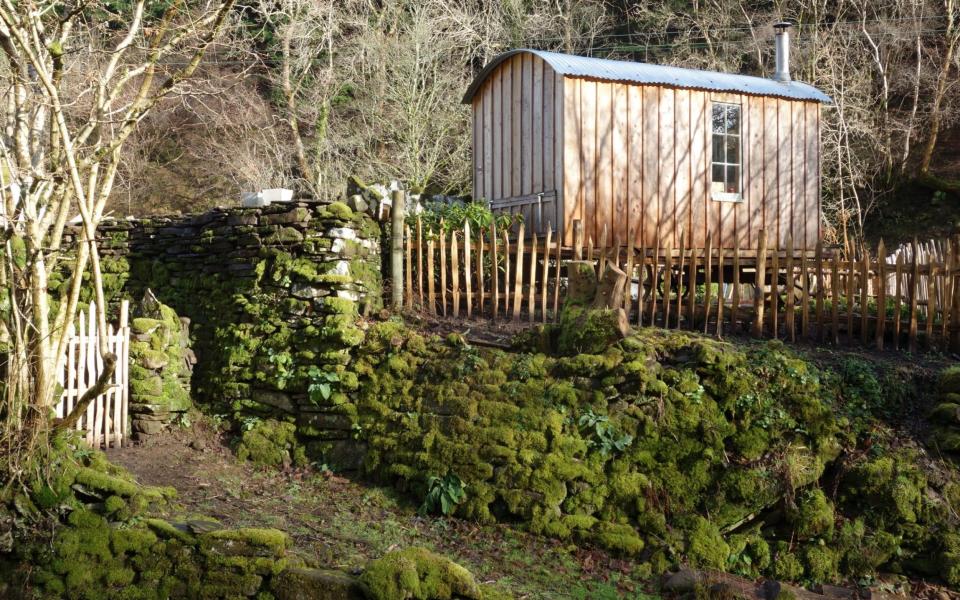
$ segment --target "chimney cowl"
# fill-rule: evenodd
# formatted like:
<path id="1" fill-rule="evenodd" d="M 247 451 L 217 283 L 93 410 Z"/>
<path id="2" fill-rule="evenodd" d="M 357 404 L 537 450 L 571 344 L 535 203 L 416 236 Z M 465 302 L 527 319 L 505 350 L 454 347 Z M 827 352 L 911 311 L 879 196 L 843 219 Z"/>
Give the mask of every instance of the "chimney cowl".
<path id="1" fill-rule="evenodd" d="M 789 59 L 790 44 L 789 39 L 789 29 L 793 24 L 789 22 L 783 21 L 774 24 L 775 33 L 775 56 L 776 66 L 774 76 L 774 80 L 781 82 L 787 82 L 791 81 Z"/>

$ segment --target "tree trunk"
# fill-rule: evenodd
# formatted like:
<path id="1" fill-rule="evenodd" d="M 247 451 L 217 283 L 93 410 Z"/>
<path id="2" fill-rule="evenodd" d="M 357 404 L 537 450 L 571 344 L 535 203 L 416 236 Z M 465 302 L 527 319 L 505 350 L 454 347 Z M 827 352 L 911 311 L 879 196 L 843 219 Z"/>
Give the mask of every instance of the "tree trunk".
<path id="1" fill-rule="evenodd" d="M 930 132 L 922 153 L 919 168 L 919 175 L 928 176 L 942 121 L 942 111 L 941 106 L 947 90 L 948 77 L 953 65 L 953 55 L 960 36 L 955 32 L 956 27 L 953 14 L 955 4 L 955 0 L 946 0 L 945 5 L 948 23 L 945 35 L 947 45 L 938 77 L 931 110 Z"/>

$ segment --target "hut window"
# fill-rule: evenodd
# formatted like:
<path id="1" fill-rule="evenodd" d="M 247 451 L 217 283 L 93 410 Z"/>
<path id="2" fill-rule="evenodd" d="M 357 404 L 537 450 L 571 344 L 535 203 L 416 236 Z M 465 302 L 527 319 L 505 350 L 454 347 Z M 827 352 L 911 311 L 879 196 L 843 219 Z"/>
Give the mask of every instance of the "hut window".
<path id="1" fill-rule="evenodd" d="M 742 170 L 741 149 L 741 105 L 717 102 L 712 105 L 712 166 L 711 189 L 713 200 L 738 201 L 742 200 L 741 191 L 741 174 Z"/>

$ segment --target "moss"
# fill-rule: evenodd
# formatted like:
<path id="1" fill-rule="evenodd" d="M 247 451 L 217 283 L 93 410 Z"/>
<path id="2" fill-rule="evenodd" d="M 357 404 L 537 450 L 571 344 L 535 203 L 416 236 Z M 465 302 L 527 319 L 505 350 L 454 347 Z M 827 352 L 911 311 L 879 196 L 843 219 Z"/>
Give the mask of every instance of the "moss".
<path id="1" fill-rule="evenodd" d="M 828 582 L 837 580 L 839 570 L 839 557 L 836 551 L 832 548 L 824 544 L 815 544 L 808 545 L 804 548 L 803 559 L 807 576 L 815 582 Z"/>
<path id="2" fill-rule="evenodd" d="M 715 524 L 702 517 L 694 516 L 692 525 L 688 530 L 686 544 L 686 551 L 687 559 L 695 566 L 708 567 L 722 570 L 726 566 L 730 551 L 729 546 L 724 540 Z"/>
<path id="3" fill-rule="evenodd" d="M 80 468 L 75 477 L 76 482 L 95 490 L 123 497 L 132 497 L 140 491 L 140 487 L 134 483 L 121 478 L 112 476 L 102 472 L 89 468 Z"/>
<path id="4" fill-rule="evenodd" d="M 162 397 L 164 386 L 163 378 L 159 375 L 151 374 L 143 379 L 139 379 L 131 378 L 129 382 L 130 388 L 130 393 L 133 400 L 140 403 L 153 403 L 147 400 L 155 398 L 162 404 Z"/>
<path id="5" fill-rule="evenodd" d="M 476 600 L 483 600 L 483 593 L 479 585 L 470 572 L 449 560 L 422 548 L 415 547 L 389 553 L 369 563 L 360 578 L 361 583 L 365 586 L 372 600 L 451 600 L 455 598 L 464 598 Z"/>
<path id="6" fill-rule="evenodd" d="M 960 366 L 955 365 L 945 368 L 939 375 L 937 386 L 938 390 L 941 394 L 956 393 L 960 393 Z"/>
<path id="7" fill-rule="evenodd" d="M 104 509 L 107 514 L 114 514 L 126 509 L 128 505 L 121 497 L 113 495 L 107 498 L 104 503 Z"/>
<path id="8" fill-rule="evenodd" d="M 252 428 L 243 432 L 236 450 L 238 458 L 242 460 L 249 460 L 260 465 L 277 467 L 291 465 L 304 466 L 307 462 L 304 449 L 297 439 L 296 434 L 297 429 L 296 424 L 267 419 L 258 423 Z"/>
<path id="9" fill-rule="evenodd" d="M 602 546 L 626 555 L 635 556 L 640 554 L 645 545 L 643 539 L 639 536 L 634 528 L 628 525 L 606 522 L 598 524 L 594 529 L 591 536 L 594 539 Z"/>
<path id="10" fill-rule="evenodd" d="M 243 528 L 245 529 L 220 530 L 207 533 L 200 536 L 201 548 L 208 552 L 229 556 L 260 556 L 280 558 L 291 545 L 291 540 L 287 533 L 274 529 Z"/>
<path id="11" fill-rule="evenodd" d="M 600 354 L 613 343 L 621 339 L 619 311 L 606 309 L 602 310 L 585 309 L 574 306 L 565 306 L 561 314 L 559 326 L 560 332 L 557 339 L 557 349 L 560 354 L 568 355 L 585 354 Z"/>
<path id="12" fill-rule="evenodd" d="M 272 590 L 277 597 L 289 600 L 297 599 L 326 600 L 363 600 L 365 597 L 357 581 L 345 573 L 337 571 L 318 569 L 292 568 L 283 571 L 273 580 Z"/>
<path id="13" fill-rule="evenodd" d="M 875 523 L 891 520 L 906 523 L 914 523 L 918 520 L 923 504 L 922 491 L 927 485 L 926 478 L 916 465 L 916 459 L 910 451 L 902 450 L 894 454 L 866 459 L 852 467 L 844 481 L 843 496 L 846 502 L 861 505 L 865 502 L 872 506 L 871 517 Z"/>
<path id="14" fill-rule="evenodd" d="M 960 426 L 960 404 L 952 402 L 943 402 L 934 408 L 930 415 L 931 420 L 945 424 L 956 426 Z"/>
<path id="15" fill-rule="evenodd" d="M 196 544 L 196 538 L 186 530 L 178 528 L 166 520 L 157 518 L 148 518 L 143 521 L 149 527 L 160 537 L 166 539 L 173 539 L 188 545 Z"/>
<path id="16" fill-rule="evenodd" d="M 321 305 L 325 312 L 348 315 L 356 315 L 357 311 L 357 307 L 356 303 L 349 299 L 334 297 L 328 297 L 323 300 Z"/>
<path id="17" fill-rule="evenodd" d="M 794 526 L 796 535 L 800 539 L 808 539 L 816 537 L 831 537 L 833 533 L 835 517 L 833 504 L 828 500 L 822 490 L 818 489 L 804 491 L 799 497 L 795 508 L 788 511 L 788 515 Z"/>
<path id="18" fill-rule="evenodd" d="M 874 531 L 869 530 L 862 519 L 844 522 L 840 530 L 836 545 L 843 554 L 844 572 L 856 576 L 864 577 L 874 573 L 894 557 L 901 550 L 898 538 L 890 533 L 882 530 Z"/>
<path id="19" fill-rule="evenodd" d="M 115 555 L 122 555 L 126 553 L 137 554 L 141 554 L 147 552 L 158 540 L 157 535 L 149 529 L 138 527 L 130 527 L 132 528 L 118 529 L 114 530 L 111 535 L 111 546 Z"/>
<path id="20" fill-rule="evenodd" d="M 142 317 L 137 317 L 131 320 L 131 332 L 135 334 L 151 334 L 161 325 L 161 321 L 157 319 Z"/>
<path id="21" fill-rule="evenodd" d="M 351 220 L 354 216 L 354 212 L 343 202 L 337 201 L 325 206 L 325 212 L 330 216 L 344 220 Z"/>

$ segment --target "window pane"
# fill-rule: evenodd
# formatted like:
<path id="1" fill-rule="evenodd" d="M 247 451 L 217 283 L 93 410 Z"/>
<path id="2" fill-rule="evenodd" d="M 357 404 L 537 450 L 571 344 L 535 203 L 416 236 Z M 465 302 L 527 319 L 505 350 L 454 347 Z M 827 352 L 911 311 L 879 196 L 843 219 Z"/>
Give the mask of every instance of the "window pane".
<path id="1" fill-rule="evenodd" d="M 728 166 L 726 169 L 726 191 L 730 193 L 738 193 L 740 190 L 739 171 L 739 167 L 733 166 Z"/>
<path id="2" fill-rule="evenodd" d="M 726 113 L 726 132 L 733 134 L 739 134 L 740 130 L 740 106 L 736 105 L 728 105 Z"/>
<path id="3" fill-rule="evenodd" d="M 714 104 L 712 107 L 712 129 L 714 133 L 725 133 L 725 106 L 722 104 Z"/>
<path id="4" fill-rule="evenodd" d="M 717 134 L 712 135 L 712 162 L 728 162 L 725 160 L 724 147 L 724 142 L 725 136 Z"/>
<path id="5" fill-rule="evenodd" d="M 729 163 L 740 164 L 739 149 L 740 151 L 739 137 L 735 136 L 726 136 L 726 162 Z"/>
<path id="6" fill-rule="evenodd" d="M 712 172 L 712 181 L 715 182 L 721 183 L 721 186 L 724 182 L 724 165 L 713 165 Z"/>

